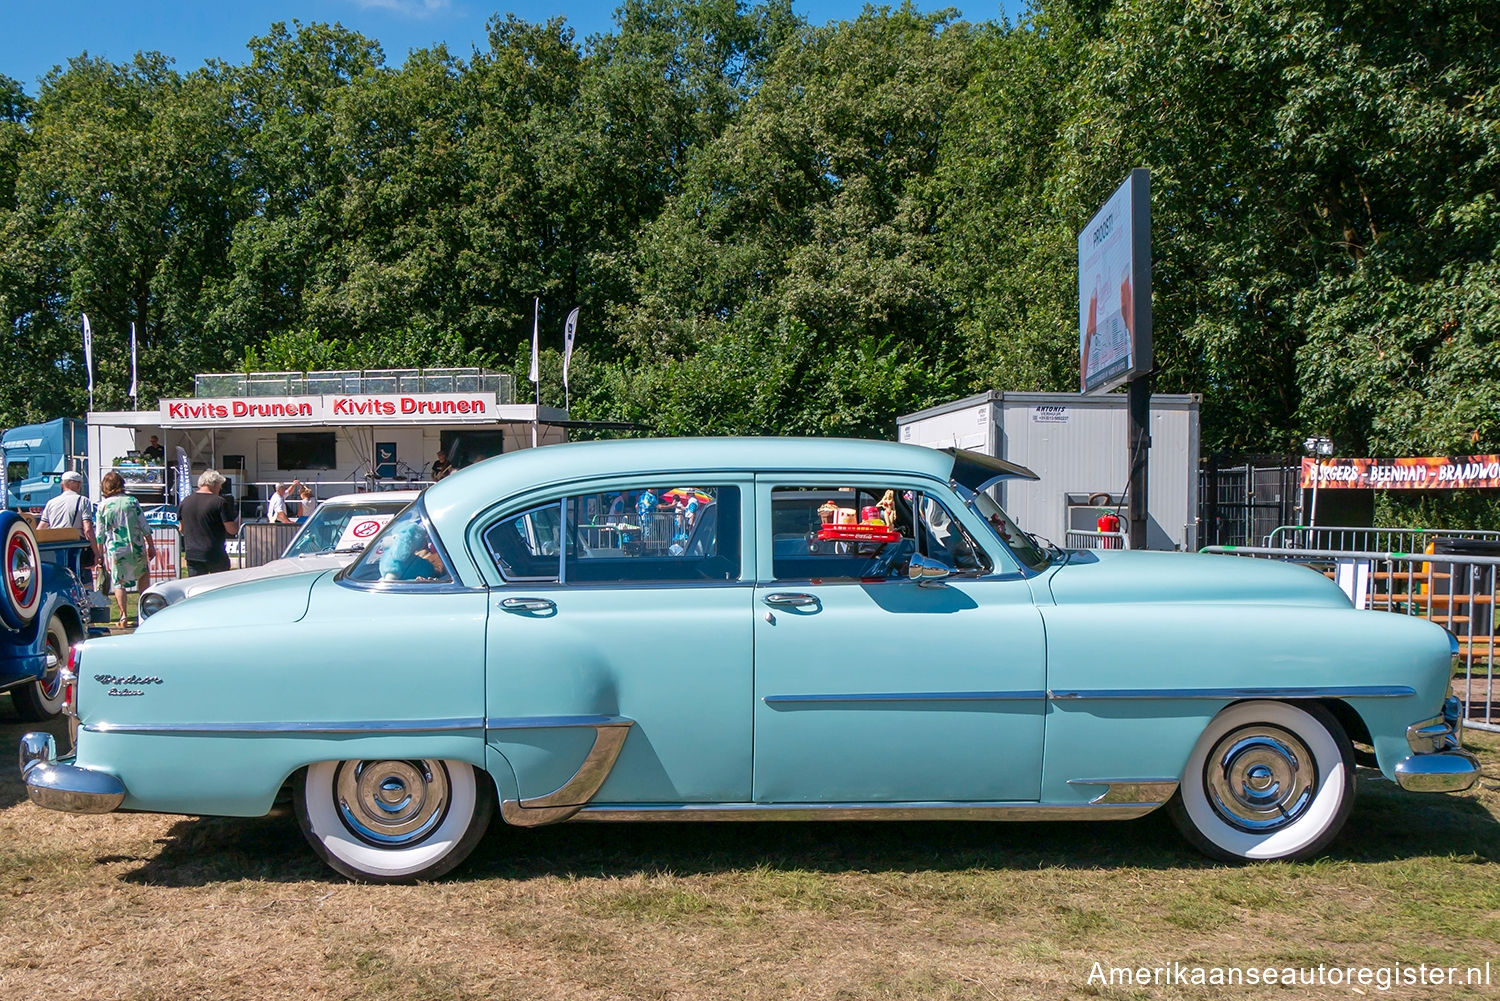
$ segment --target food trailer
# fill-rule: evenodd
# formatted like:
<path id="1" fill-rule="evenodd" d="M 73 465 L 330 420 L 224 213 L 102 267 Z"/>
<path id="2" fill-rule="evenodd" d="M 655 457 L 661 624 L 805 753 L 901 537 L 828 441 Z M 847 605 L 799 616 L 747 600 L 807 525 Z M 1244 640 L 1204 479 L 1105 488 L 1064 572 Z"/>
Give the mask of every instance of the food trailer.
<path id="1" fill-rule="evenodd" d="M 174 505 L 194 489 L 198 473 L 211 467 L 227 477 L 226 489 L 240 504 L 243 519 L 262 517 L 275 485 L 297 479 L 312 488 L 317 499 L 358 491 L 420 487 L 430 483 L 439 450 L 455 468 L 504 452 L 566 441 L 567 411 L 513 401 L 512 377 L 475 368 L 287 373 L 241 373 L 197 375 L 193 397 L 161 399 L 155 409 L 89 413 L 87 431 L 91 496 L 99 498 L 102 473 L 112 468 L 124 475 L 127 491 L 146 504 Z M 159 454 L 149 446 L 152 434 L 158 437 Z"/>

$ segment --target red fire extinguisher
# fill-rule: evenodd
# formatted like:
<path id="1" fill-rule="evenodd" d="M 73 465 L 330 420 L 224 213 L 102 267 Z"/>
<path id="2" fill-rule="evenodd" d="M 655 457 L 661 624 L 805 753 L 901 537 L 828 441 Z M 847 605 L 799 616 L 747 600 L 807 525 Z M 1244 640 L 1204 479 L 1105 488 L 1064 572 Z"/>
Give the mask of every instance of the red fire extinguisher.
<path id="1" fill-rule="evenodd" d="M 1118 533 L 1120 529 L 1120 519 L 1116 514 L 1106 511 L 1098 516 L 1096 524 L 1097 530 L 1102 533 Z M 1121 539 L 1115 538 L 1105 538 L 1100 541 L 1103 548 L 1120 548 Z"/>

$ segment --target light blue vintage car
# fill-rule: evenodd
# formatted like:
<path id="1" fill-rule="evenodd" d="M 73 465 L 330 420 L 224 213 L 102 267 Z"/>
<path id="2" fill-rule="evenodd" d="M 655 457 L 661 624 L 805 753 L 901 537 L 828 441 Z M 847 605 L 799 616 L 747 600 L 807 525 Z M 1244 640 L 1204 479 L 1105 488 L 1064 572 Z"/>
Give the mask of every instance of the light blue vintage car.
<path id="1" fill-rule="evenodd" d="M 20 759 L 31 799 L 49 809 L 261 816 L 289 789 L 300 825 L 317 853 L 341 874 L 372 881 L 407 881 L 441 875 L 465 858 L 493 817 L 524 827 L 571 821 L 826 819 L 1128 820 L 1166 805 L 1192 844 L 1223 860 L 1302 858 L 1323 850 L 1350 814 L 1357 752 L 1411 791 L 1464 790 L 1478 778 L 1475 759 L 1460 748 L 1457 704 L 1448 697 L 1453 646 L 1441 627 L 1397 615 L 1355 611 L 1334 584 L 1303 568 L 1220 557 L 1157 553 L 1059 551 L 1020 532 L 987 492 L 999 478 L 1033 476 L 1024 468 L 972 453 L 843 440 L 711 439 L 568 444 L 518 452 L 478 464 L 432 487 L 349 567 L 231 586 L 163 610 L 132 636 L 90 641 L 75 653 L 76 753 L 60 760 L 48 734 L 24 737 Z"/>

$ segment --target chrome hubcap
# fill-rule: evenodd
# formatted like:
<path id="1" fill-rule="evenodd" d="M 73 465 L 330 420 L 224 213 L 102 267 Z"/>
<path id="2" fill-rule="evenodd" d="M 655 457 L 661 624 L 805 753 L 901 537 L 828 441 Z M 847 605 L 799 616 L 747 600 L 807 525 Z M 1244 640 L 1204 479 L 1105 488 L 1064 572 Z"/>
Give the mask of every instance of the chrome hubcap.
<path id="1" fill-rule="evenodd" d="M 407 760 L 344 762 L 339 766 L 335 780 L 337 804 L 341 819 L 350 832 L 364 841 L 382 847 L 400 847 L 421 842 L 443 821 L 450 799 L 449 777 L 442 763 L 434 760 L 409 761 Z"/>
<path id="2" fill-rule="evenodd" d="M 1239 729 L 1225 736 L 1212 750 L 1206 762 L 1205 786 L 1211 806 L 1221 818 L 1233 826 L 1246 831 L 1265 832 L 1285 826 L 1297 820 L 1312 803 L 1318 780 L 1314 759 L 1305 744 L 1293 734 L 1279 727 L 1260 725 Z"/>

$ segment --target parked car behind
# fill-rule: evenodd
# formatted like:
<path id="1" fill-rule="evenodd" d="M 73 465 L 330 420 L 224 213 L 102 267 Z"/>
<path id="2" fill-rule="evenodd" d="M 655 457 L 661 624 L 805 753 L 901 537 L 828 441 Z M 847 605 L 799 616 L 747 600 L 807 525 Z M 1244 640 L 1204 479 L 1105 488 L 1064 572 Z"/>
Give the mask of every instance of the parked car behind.
<path id="1" fill-rule="evenodd" d="M 88 631 L 92 600 L 79 559 L 92 547 L 75 529 L 45 530 L 37 534 L 15 511 L 0 511 L 0 550 L 4 559 L 4 579 L 0 586 L 0 690 L 9 690 L 18 715 L 27 721 L 43 721 L 57 716 L 62 710 L 64 698 L 62 672 L 68 660 L 70 648 L 83 640 Z"/>
<path id="2" fill-rule="evenodd" d="M 280 558 L 258 566 L 165 581 L 149 587 L 140 600 L 140 616 L 143 620 L 184 599 L 233 584 L 320 569 L 339 569 L 351 562 L 391 519 L 419 496 L 420 491 L 390 491 L 342 495 L 321 502 L 287 545 Z"/>
<path id="3" fill-rule="evenodd" d="M 1334 583 L 1304 568 L 1180 553 L 1063 551 L 1026 536 L 986 491 L 1028 469 L 973 453 L 867 441 L 716 439 L 562 444 L 495 457 L 441 481 L 395 519 L 346 570 L 275 577 L 209 593 L 152 616 L 133 637 L 90 641 L 77 651 L 77 753 L 60 760 L 48 734 L 27 734 L 21 752 L 24 780 L 36 804 L 76 812 L 131 810 L 240 816 L 264 815 L 286 788 L 309 844 L 335 870 L 360 880 L 405 881 L 442 875 L 466 856 L 492 819 L 527 827 L 570 821 L 805 819 L 1127 820 L 1166 806 L 1190 842 L 1219 859 L 1295 859 L 1317 854 L 1337 835 L 1353 803 L 1355 743 L 1404 789 L 1465 789 L 1477 779 L 1477 761 L 1460 748 L 1457 702 L 1449 698 L 1451 637 L 1431 622 L 1354 609 Z M 667 518 L 620 500 L 674 491 L 700 500 Z M 228 656 L 204 657 L 205 634 Z"/>

